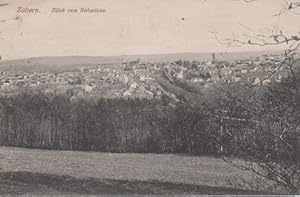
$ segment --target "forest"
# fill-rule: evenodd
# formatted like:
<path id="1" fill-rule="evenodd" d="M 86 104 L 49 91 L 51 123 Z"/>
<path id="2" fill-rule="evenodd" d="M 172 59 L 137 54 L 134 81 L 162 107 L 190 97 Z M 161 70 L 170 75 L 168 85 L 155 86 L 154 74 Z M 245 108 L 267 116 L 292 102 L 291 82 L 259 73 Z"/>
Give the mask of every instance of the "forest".
<path id="1" fill-rule="evenodd" d="M 168 153 L 216 153 L 217 149 L 217 145 L 209 134 L 208 128 L 209 122 L 203 110 L 198 111 L 190 108 L 188 106 L 179 104 L 175 107 L 171 107 L 164 103 L 166 99 L 156 100 L 151 100 L 134 98 L 130 99 L 121 98 L 115 99 L 103 99 L 71 98 L 67 95 L 47 95 L 42 93 L 30 94 L 23 93 L 12 97 L 1 97 L 0 145 L 34 148 L 99 151 L 112 152 L 145 152 Z"/>

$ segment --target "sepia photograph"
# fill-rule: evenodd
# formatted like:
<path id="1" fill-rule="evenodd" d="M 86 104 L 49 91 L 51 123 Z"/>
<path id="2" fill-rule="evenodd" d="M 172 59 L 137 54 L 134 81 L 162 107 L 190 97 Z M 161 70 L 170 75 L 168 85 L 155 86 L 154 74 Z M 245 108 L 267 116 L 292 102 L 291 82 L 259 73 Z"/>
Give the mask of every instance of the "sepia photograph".
<path id="1" fill-rule="evenodd" d="M 228 195 L 300 195 L 300 0 L 84 0 L 0 0 L 0 195 Z"/>

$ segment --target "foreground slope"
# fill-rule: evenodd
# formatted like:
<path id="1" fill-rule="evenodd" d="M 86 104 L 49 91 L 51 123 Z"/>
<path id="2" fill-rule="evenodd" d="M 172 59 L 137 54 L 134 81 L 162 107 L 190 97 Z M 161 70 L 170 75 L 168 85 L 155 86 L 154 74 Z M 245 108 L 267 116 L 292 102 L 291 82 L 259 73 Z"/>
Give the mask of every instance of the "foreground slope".
<path id="1" fill-rule="evenodd" d="M 237 188 L 233 188 L 228 183 L 228 179 L 232 179 L 237 174 L 246 178 L 249 175 L 230 166 L 218 158 L 206 157 L 198 157 L 177 155 L 141 154 L 115 154 L 92 152 L 60 151 L 34 150 L 18 148 L 14 148 L 0 147 L 0 194 L 40 194 L 44 193 L 51 194 L 152 194 L 237 194 L 253 193 Z"/>

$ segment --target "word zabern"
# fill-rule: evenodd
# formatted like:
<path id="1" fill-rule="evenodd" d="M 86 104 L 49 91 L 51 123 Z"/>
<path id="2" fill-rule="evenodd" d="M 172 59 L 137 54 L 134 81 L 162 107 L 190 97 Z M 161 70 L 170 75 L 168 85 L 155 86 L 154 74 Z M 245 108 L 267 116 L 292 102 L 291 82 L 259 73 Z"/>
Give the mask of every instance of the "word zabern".
<path id="1" fill-rule="evenodd" d="M 40 10 L 36 8 L 32 8 L 22 7 L 18 7 L 17 9 L 17 13 L 34 13 L 35 14 L 40 12 Z"/>

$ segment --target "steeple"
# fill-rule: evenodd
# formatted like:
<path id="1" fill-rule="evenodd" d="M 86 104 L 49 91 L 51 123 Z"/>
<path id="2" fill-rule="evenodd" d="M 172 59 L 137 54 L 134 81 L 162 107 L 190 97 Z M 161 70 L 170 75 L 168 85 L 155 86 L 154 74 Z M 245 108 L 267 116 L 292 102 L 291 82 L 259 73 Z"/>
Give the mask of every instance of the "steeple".
<path id="1" fill-rule="evenodd" d="M 216 58 L 215 57 L 215 53 L 213 51 L 212 56 L 212 62 L 215 62 Z"/>

